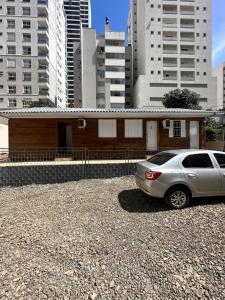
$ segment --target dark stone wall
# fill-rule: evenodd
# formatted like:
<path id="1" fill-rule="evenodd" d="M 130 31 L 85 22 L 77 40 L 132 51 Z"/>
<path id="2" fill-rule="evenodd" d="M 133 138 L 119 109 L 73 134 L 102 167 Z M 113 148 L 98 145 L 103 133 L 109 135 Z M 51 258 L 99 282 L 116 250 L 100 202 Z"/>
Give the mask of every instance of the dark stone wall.
<path id="1" fill-rule="evenodd" d="M 134 163 L 127 164 L 121 163 L 118 164 L 83 164 L 77 165 L 73 164 L 69 165 L 32 165 L 8 166 L 0 167 L 0 187 L 13 186 L 22 186 L 34 184 L 48 184 L 61 183 L 73 181 L 84 179 L 110 178 L 123 176 L 135 174 L 136 164 Z"/>

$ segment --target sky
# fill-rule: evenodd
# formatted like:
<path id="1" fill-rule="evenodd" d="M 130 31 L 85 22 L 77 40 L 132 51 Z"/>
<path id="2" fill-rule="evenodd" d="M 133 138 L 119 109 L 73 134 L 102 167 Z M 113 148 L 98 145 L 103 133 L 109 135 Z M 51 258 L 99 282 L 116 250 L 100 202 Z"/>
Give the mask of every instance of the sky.
<path id="1" fill-rule="evenodd" d="M 126 31 L 127 27 L 127 20 L 129 5 L 130 0 L 92 0 L 92 27 L 96 29 L 99 34 L 104 32 L 105 17 L 109 16 L 112 30 L 119 31 Z M 212 9 L 213 7 L 212 16 L 212 44 L 213 48 L 212 59 L 212 64 L 214 68 L 219 64 L 225 61 L 225 16 L 224 18 L 225 10 L 225 0 L 212 0 Z"/>

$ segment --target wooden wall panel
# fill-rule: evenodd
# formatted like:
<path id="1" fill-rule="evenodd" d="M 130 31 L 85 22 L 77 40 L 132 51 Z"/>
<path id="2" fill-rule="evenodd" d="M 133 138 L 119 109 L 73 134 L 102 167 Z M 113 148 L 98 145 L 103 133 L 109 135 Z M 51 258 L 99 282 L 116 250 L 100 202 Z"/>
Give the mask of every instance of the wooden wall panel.
<path id="1" fill-rule="evenodd" d="M 79 148 L 83 147 L 92 148 L 112 148 L 116 147 L 125 148 L 146 148 L 146 122 L 155 119 L 143 119 L 143 138 L 125 138 L 124 127 L 125 122 L 124 119 L 117 119 L 117 138 L 98 138 L 98 119 L 86 119 L 87 123 L 87 127 L 84 129 L 79 129 L 78 126 L 77 119 L 9 119 L 9 148 L 58 148 L 57 123 L 67 123 L 72 125 L 73 131 L 73 147 Z M 160 149 L 165 148 L 189 148 L 190 143 L 189 140 L 189 120 L 187 120 L 187 138 L 169 138 L 169 133 L 168 129 L 163 129 L 162 122 L 158 118 L 158 146 Z M 205 142 L 204 139 L 204 124 L 202 120 L 200 123 L 200 144 L 203 148 Z"/>

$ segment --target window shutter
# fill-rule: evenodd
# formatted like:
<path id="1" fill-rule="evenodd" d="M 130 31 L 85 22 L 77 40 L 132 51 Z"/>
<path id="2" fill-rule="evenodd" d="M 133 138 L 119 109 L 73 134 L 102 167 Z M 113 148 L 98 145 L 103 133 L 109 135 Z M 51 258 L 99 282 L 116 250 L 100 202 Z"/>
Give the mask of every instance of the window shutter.
<path id="1" fill-rule="evenodd" d="M 117 136 L 117 127 L 116 120 L 102 120 L 102 119 L 98 121 L 99 129 L 98 136 L 101 138 L 116 138 Z"/>
<path id="2" fill-rule="evenodd" d="M 183 120 L 181 122 L 181 136 L 182 138 L 186 138 L 186 122 L 187 121 Z"/>
<path id="3" fill-rule="evenodd" d="M 143 136 L 143 124 L 142 120 L 125 120 L 125 137 L 128 138 L 142 138 Z"/>
<path id="4" fill-rule="evenodd" d="M 174 121 L 172 120 L 170 120 L 169 134 L 169 137 L 172 138 L 174 137 L 174 135 L 173 132 L 174 134 L 173 129 L 173 125 Z"/>

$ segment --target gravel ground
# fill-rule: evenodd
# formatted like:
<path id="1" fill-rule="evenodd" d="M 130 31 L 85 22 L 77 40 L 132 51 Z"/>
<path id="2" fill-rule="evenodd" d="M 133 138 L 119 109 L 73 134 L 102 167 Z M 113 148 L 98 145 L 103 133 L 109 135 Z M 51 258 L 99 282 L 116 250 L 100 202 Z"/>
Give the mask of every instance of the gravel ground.
<path id="1" fill-rule="evenodd" d="M 168 210 L 162 201 L 148 198 L 135 187 L 133 176 L 108 180 L 91 180 L 64 184 L 0 189 L 0 299 L 105 299 L 147 299 L 225 299 L 225 211 L 224 198 L 194 200 L 189 207 L 181 211 Z"/>

